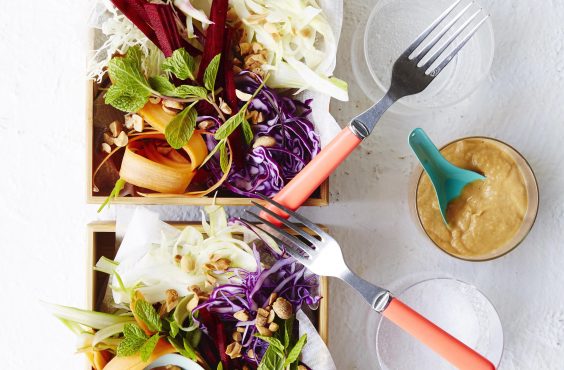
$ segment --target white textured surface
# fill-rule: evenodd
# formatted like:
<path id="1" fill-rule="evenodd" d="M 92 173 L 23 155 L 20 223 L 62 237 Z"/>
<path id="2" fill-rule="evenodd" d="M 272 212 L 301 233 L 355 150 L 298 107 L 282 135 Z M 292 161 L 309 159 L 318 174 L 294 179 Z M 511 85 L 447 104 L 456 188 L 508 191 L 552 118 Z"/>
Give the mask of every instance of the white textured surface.
<path id="1" fill-rule="evenodd" d="M 445 110 L 408 119 L 386 114 L 372 137 L 337 171 L 331 182 L 333 204 L 329 207 L 304 211 L 308 216 L 331 227 L 336 238 L 341 241 L 350 265 L 366 279 L 385 284 L 426 276 L 449 275 L 477 285 L 493 302 L 500 314 L 506 336 L 502 369 L 561 369 L 564 363 L 564 250 L 561 245 L 564 238 L 564 146 L 563 105 L 564 77 L 564 1 L 497 1 L 489 0 L 496 40 L 496 54 L 491 76 L 468 101 Z M 85 206 L 84 103 L 85 25 L 88 3 L 84 1 L 3 1 L 0 16 L 0 80 L 2 87 L 0 94 L 0 176 L 0 271 L 2 302 L 0 313 L 2 369 L 82 369 L 83 358 L 73 354 L 74 338 L 61 324 L 44 313 L 38 304 L 38 299 L 80 306 L 85 304 L 86 223 L 97 218 L 113 218 L 115 209 L 98 217 L 93 206 Z M 508 256 L 487 263 L 468 263 L 452 259 L 433 248 L 416 231 L 407 206 L 408 178 L 416 162 L 406 144 L 407 133 L 415 126 L 423 126 L 438 143 L 469 134 L 496 136 L 516 146 L 531 162 L 540 183 L 541 203 L 537 224 L 525 242 Z M 361 300 L 341 282 L 331 281 L 330 346 L 339 369 L 377 369 L 374 349 L 368 345 L 372 319 Z M 355 25 L 368 8 L 364 0 L 346 0 L 345 22 L 337 73 L 351 82 L 351 104 L 333 103 L 333 112 L 342 122 L 369 105 L 353 82 L 348 50 Z M 162 207 L 163 219 L 195 219 L 197 209 Z"/>

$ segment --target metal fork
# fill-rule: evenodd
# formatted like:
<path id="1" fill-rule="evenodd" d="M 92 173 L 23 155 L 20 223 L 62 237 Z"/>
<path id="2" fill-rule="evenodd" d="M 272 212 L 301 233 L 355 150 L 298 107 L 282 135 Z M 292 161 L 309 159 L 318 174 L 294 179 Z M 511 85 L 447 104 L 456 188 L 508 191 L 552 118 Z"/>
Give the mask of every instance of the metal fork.
<path id="1" fill-rule="evenodd" d="M 280 244 L 286 246 L 286 252 L 305 266 L 315 274 L 336 277 L 344 281 L 358 292 L 371 306 L 375 310 L 426 345 L 459 369 L 476 370 L 495 369 L 494 365 L 485 358 L 443 330 L 394 297 L 388 290 L 370 283 L 352 272 L 345 262 L 341 249 L 337 241 L 312 222 L 278 203 L 267 198 L 262 199 L 280 211 L 297 220 L 316 234 L 317 238 L 306 232 L 300 226 L 289 221 L 274 211 L 257 203 L 253 202 L 257 207 L 296 233 L 296 237 L 281 229 L 274 224 L 251 211 L 245 210 L 248 214 L 264 224 L 254 226 L 271 236 L 276 241 Z"/>
<path id="2" fill-rule="evenodd" d="M 426 29 L 416 38 L 394 63 L 392 73 L 391 86 L 383 98 L 366 111 L 351 120 L 349 126 L 344 128 L 332 141 L 275 196 L 275 200 L 293 210 L 299 208 L 303 203 L 320 185 L 373 130 L 380 118 L 390 106 L 403 97 L 419 93 L 427 87 L 453 59 L 487 19 L 489 15 L 484 16 L 477 22 L 478 16 L 482 13 L 482 9 L 477 10 L 462 23 L 463 16 L 468 14 L 473 2 L 462 8 L 449 22 L 444 21 L 463 0 L 457 0 L 447 9 Z M 447 49 L 451 46 L 464 31 L 468 31 L 451 51 L 446 53 Z M 447 23 L 434 36 L 430 35 L 443 23 Z M 452 34 L 446 35 L 457 23 L 461 23 Z M 437 66 L 431 69 L 433 65 Z"/>

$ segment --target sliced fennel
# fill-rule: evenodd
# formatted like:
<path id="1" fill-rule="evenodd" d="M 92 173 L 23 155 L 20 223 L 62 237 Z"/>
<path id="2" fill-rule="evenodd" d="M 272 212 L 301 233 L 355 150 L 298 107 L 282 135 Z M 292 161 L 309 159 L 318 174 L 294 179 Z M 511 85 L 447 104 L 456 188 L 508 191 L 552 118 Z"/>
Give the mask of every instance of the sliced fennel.
<path id="1" fill-rule="evenodd" d="M 134 320 L 132 316 L 122 316 L 111 314 L 80 309 L 71 307 L 47 303 L 42 303 L 48 311 L 56 317 L 66 322 L 67 326 L 74 332 L 76 331 L 76 326 L 69 323 L 79 324 L 89 328 L 99 330 L 117 324 L 131 322 Z"/>
<path id="2" fill-rule="evenodd" d="M 242 268 L 249 271 L 256 271 L 257 265 L 253 250 L 248 244 L 252 239 L 248 230 L 244 241 L 237 239 L 233 234 L 241 232 L 243 228 L 228 224 L 227 216 L 223 207 L 215 206 L 205 207 L 202 221 L 203 233 L 192 227 L 187 227 L 182 232 L 171 231 L 170 226 L 149 215 L 146 210 L 139 211 L 146 214 L 142 217 L 135 217 L 128 228 L 116 260 L 119 265 L 115 267 L 111 285 L 115 304 L 130 303 L 132 289 L 139 291 L 150 304 L 166 300 L 166 291 L 173 288 L 181 298 L 189 294 L 188 287 L 197 286 L 203 291 L 210 291 L 214 287 L 208 283 L 210 273 L 218 284 L 224 284 L 235 278 L 231 271 L 208 271 L 205 266 L 213 259 L 228 259 L 230 268 Z M 141 239 L 129 233 L 140 233 L 144 229 L 145 239 Z M 151 235 L 145 230 L 152 230 Z M 109 265 L 106 260 L 103 265 Z M 209 221 L 204 218 L 207 214 Z"/>
<path id="3" fill-rule="evenodd" d="M 263 65 L 263 69 L 269 71 L 271 75 L 268 85 L 277 88 L 295 88 L 301 90 L 307 89 L 323 93 L 344 101 L 348 100 L 347 86 L 339 80 L 335 82 L 331 76 L 337 49 L 337 42 L 333 31 L 322 10 L 315 0 L 231 0 L 230 3 L 233 10 L 242 21 L 246 31 L 248 42 L 256 41 L 262 44 L 269 52 L 267 64 Z"/>

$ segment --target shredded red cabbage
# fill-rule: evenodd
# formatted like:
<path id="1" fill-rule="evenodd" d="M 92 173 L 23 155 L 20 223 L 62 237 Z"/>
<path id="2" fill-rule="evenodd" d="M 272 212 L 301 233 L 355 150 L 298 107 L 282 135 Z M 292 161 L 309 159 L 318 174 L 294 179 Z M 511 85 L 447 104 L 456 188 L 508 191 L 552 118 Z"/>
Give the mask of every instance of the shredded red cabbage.
<path id="1" fill-rule="evenodd" d="M 263 122 L 252 125 L 255 140 L 262 136 L 271 136 L 277 141 L 273 147 L 264 147 L 250 148 L 247 154 L 243 166 L 239 168 L 232 168 L 227 180 L 223 183 L 223 187 L 234 193 L 248 197 L 257 197 L 257 193 L 270 197 L 278 193 L 320 150 L 319 138 L 314 129 L 313 123 L 307 118 L 311 112 L 310 104 L 311 100 L 303 102 L 279 95 L 276 91 L 265 86 L 250 103 L 249 110 L 255 110 L 261 112 L 264 118 Z M 255 73 L 244 71 L 235 78 L 237 89 L 252 95 L 259 87 L 262 81 Z M 209 160 L 206 166 L 212 175 L 211 183 L 215 182 L 221 178 L 223 174 L 220 167 L 218 156 Z M 207 142 L 209 150 L 213 149 L 218 142 L 208 135 Z M 239 102 L 240 107 L 245 103 Z"/>
<path id="2" fill-rule="evenodd" d="M 215 315 L 229 328 L 244 327 L 246 331 L 242 332 L 243 359 L 248 362 L 258 364 L 269 345 L 254 336 L 257 332 L 254 319 L 247 322 L 241 322 L 234 318 L 235 313 L 242 310 L 246 310 L 252 318 L 256 316 L 258 308 L 267 307 L 270 294 L 275 293 L 291 302 L 296 313 L 303 305 L 316 306 L 321 298 L 318 294 L 318 277 L 308 272 L 305 267 L 292 258 L 285 255 L 279 255 L 267 247 L 263 255 L 263 264 L 261 264 L 261 255 L 256 246 L 252 246 L 258 269 L 254 272 L 250 272 L 243 269 L 235 268 L 227 270 L 235 275 L 231 284 L 225 284 L 217 287 L 212 291 L 208 300 L 197 307 L 193 311 L 203 310 Z M 271 254 L 266 258 L 273 258 L 274 262 L 270 267 L 263 267 L 265 254 Z M 201 329 L 206 333 L 213 333 L 215 328 L 207 328 L 204 323 L 200 322 Z M 257 355 L 253 358 L 249 358 L 246 354 L 250 348 Z M 238 224 L 247 225 L 242 219 Z"/>

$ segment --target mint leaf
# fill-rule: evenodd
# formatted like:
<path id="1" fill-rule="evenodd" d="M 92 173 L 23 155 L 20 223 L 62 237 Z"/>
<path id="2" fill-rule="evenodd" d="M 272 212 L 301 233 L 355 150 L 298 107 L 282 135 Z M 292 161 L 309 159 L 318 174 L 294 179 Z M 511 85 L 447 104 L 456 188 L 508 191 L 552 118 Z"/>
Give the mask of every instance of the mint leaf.
<path id="1" fill-rule="evenodd" d="M 144 340 L 148 339 L 148 337 L 145 333 L 138 325 L 134 324 L 126 324 L 123 332 L 125 337 L 135 338 L 139 338 Z"/>
<path id="2" fill-rule="evenodd" d="M 146 104 L 151 94 L 144 91 L 128 88 L 121 85 L 114 84 L 109 88 L 104 97 L 105 103 L 110 105 L 117 109 L 127 112 L 137 112 Z"/>
<path id="3" fill-rule="evenodd" d="M 171 57 L 166 58 L 161 67 L 165 71 L 171 72 L 178 78 L 182 80 L 190 79 L 195 80 L 194 74 L 195 66 L 195 60 L 183 47 L 174 51 Z"/>
<path id="4" fill-rule="evenodd" d="M 137 353 L 147 340 L 148 337 L 138 325 L 134 324 L 126 324 L 124 328 L 124 339 L 120 343 L 117 348 L 117 356 L 121 357 L 133 355 Z"/>
<path id="5" fill-rule="evenodd" d="M 246 144 L 249 145 L 252 141 L 254 137 L 254 133 L 253 132 L 250 124 L 247 119 L 244 116 L 243 119 L 241 123 L 243 133 Z"/>
<path id="6" fill-rule="evenodd" d="M 220 362 L 217 366 L 217 370 L 223 370 L 223 364 Z"/>
<path id="7" fill-rule="evenodd" d="M 176 337 L 179 332 L 180 328 L 176 321 L 172 320 L 170 322 L 169 320 L 170 330 L 170 334 L 172 338 Z"/>
<path id="8" fill-rule="evenodd" d="M 174 92 L 174 96 L 182 98 L 195 97 L 203 99 L 206 99 L 208 95 L 206 89 L 202 87 L 198 86 L 185 85 L 181 85 L 176 88 Z"/>
<path id="9" fill-rule="evenodd" d="M 215 89 L 215 84 L 219 68 L 221 57 L 221 53 L 213 58 L 208 65 L 204 73 L 204 86 L 212 93 Z"/>
<path id="10" fill-rule="evenodd" d="M 284 347 L 280 340 L 274 337 L 267 337 L 262 335 L 256 334 L 254 336 L 270 344 L 269 345 L 268 349 L 273 348 L 273 350 L 281 356 L 284 357 L 285 348 Z"/>
<path id="11" fill-rule="evenodd" d="M 142 71 L 141 63 L 142 61 L 142 53 L 139 47 L 135 46 L 130 48 L 125 56 L 121 57 L 113 57 L 108 64 L 108 71 L 112 84 L 105 97 L 105 102 L 121 110 L 129 112 L 136 112 L 146 103 L 153 92 Z"/>
<path id="12" fill-rule="evenodd" d="M 241 109 L 238 113 L 232 116 L 227 120 L 219 127 L 214 135 L 215 139 L 218 140 L 226 139 L 230 135 L 231 135 L 242 122 L 245 118 L 245 110 Z"/>
<path id="13" fill-rule="evenodd" d="M 150 338 L 146 341 L 144 343 L 140 348 L 139 350 L 141 359 L 143 362 L 147 362 L 151 356 L 156 346 L 158 341 L 160 338 L 158 333 L 156 334 L 155 334 Z"/>
<path id="14" fill-rule="evenodd" d="M 272 345 L 269 346 L 262 359 L 259 365 L 257 370 L 283 370 L 284 357 L 277 352 Z"/>
<path id="15" fill-rule="evenodd" d="M 288 354 L 286 359 L 284 363 L 284 367 L 286 367 L 291 364 L 297 361 L 301 353 L 301 352 L 307 341 L 307 334 L 304 334 L 297 342 Z"/>
<path id="16" fill-rule="evenodd" d="M 152 88 L 156 90 L 160 94 L 165 96 L 183 98 L 195 97 L 202 99 L 206 99 L 208 94 L 206 89 L 200 86 L 182 85 L 177 87 L 172 84 L 166 76 L 157 76 L 149 79 L 149 82 Z"/>
<path id="17" fill-rule="evenodd" d="M 220 166 L 223 173 L 228 173 L 230 169 L 227 151 L 226 142 L 222 141 L 217 145 L 221 145 L 219 149 L 220 151 Z"/>
<path id="18" fill-rule="evenodd" d="M 126 183 L 126 181 L 121 178 L 117 180 L 113 189 L 102 205 L 99 208 L 97 212 L 100 213 L 112 200 L 116 198 L 124 187 Z"/>
<path id="19" fill-rule="evenodd" d="M 149 82 L 152 88 L 154 89 L 162 95 L 169 96 L 175 96 L 176 88 L 169 80 L 166 76 L 157 76 L 149 78 Z"/>
<path id="20" fill-rule="evenodd" d="M 194 351 L 189 351 L 186 350 L 184 345 L 179 343 L 179 340 L 175 340 L 177 339 L 170 337 L 167 338 L 170 343 L 175 349 L 178 353 L 187 358 L 189 358 L 193 360 L 196 360 L 196 355 Z M 184 337 L 182 341 L 186 340 Z"/>
<path id="21" fill-rule="evenodd" d="M 192 107 L 196 104 L 193 103 L 178 114 L 169 122 L 165 129 L 165 136 L 169 145 L 175 149 L 180 149 L 189 141 L 196 127 L 197 111 Z"/>
<path id="22" fill-rule="evenodd" d="M 217 152 L 220 148 L 220 145 L 225 145 L 225 143 L 226 139 L 223 139 L 211 150 L 202 163 L 199 168 L 202 168 Z"/>
<path id="23" fill-rule="evenodd" d="M 135 316 L 145 324 L 150 331 L 157 332 L 161 331 L 162 327 L 162 323 L 160 318 L 154 307 L 151 304 L 144 300 L 136 300 L 134 307 L 134 312 Z"/>
<path id="24" fill-rule="evenodd" d="M 289 347 L 291 343 L 291 339 L 293 330 L 293 326 L 295 317 L 291 316 L 289 319 L 285 320 L 284 327 L 284 347 L 287 348 Z"/>
<path id="25" fill-rule="evenodd" d="M 185 337 L 183 340 L 184 352 L 188 355 L 184 357 L 187 357 L 193 360 L 196 360 L 197 356 L 195 351 L 193 347 L 191 345 L 188 339 Z"/>

